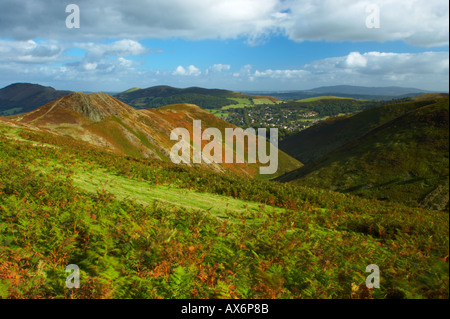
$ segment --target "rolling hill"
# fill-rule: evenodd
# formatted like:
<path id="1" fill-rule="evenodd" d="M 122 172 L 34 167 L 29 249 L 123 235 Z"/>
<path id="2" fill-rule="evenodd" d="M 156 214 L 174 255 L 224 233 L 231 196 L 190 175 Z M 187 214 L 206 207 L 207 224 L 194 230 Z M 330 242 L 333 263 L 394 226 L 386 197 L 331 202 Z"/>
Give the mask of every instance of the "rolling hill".
<path id="1" fill-rule="evenodd" d="M 219 109 L 226 106 L 230 106 L 239 104 L 239 102 L 233 99 L 246 98 L 256 98 L 259 96 L 251 96 L 236 92 L 226 90 L 214 89 L 209 89 L 194 87 L 183 89 L 166 86 L 157 86 L 144 89 L 131 89 L 115 95 L 116 98 L 138 109 L 150 108 L 154 108 L 172 104 L 185 103 L 195 104 L 205 109 Z M 274 100 L 274 98 L 270 97 L 268 98 Z M 266 99 L 269 97 L 263 97 Z"/>
<path id="2" fill-rule="evenodd" d="M 423 205 L 437 209 L 448 209 L 449 130 L 449 102 L 448 95 L 434 95 L 417 96 L 414 101 L 388 105 L 371 109 L 350 117 L 331 119 L 285 140 L 279 147 L 303 162 L 305 166 L 278 178 L 279 181 L 290 182 L 385 200 L 402 202 L 411 205 Z"/>
<path id="3" fill-rule="evenodd" d="M 33 111 L 9 119 L 8 123 L 70 136 L 78 140 L 86 141 L 91 144 L 111 150 L 119 154 L 132 156 L 138 158 L 152 158 L 163 161 L 170 161 L 170 149 L 177 142 L 170 140 L 170 134 L 173 129 L 180 127 L 188 129 L 192 137 L 193 125 L 193 120 L 201 120 L 203 129 L 210 127 L 218 128 L 224 137 L 226 128 L 234 128 L 236 127 L 214 116 L 210 113 L 193 104 L 175 104 L 156 109 L 150 109 L 138 110 L 104 93 L 94 93 L 88 94 L 75 92 L 45 105 Z M 240 163 L 227 163 L 201 164 L 218 172 L 232 172 L 249 176 L 255 176 L 259 175 L 258 164 Z M 299 162 L 279 150 L 279 171 L 277 175 L 301 166 Z M 209 141 L 202 141 L 203 148 Z M 225 154 L 225 147 L 223 143 L 223 154 Z M 196 148 L 191 144 L 191 149 Z M 264 178 L 274 177 L 269 175 Z"/>
<path id="4" fill-rule="evenodd" d="M 321 94 L 328 93 L 332 93 L 350 95 L 373 95 L 402 97 L 408 95 L 417 95 L 431 92 L 414 88 L 409 88 L 393 86 L 387 87 L 367 87 L 361 86 L 341 85 L 336 86 L 327 86 L 316 88 L 309 91 L 316 92 Z"/>
<path id="5" fill-rule="evenodd" d="M 277 98 L 295 100 L 305 99 L 323 96 L 330 96 L 368 100 L 390 100 L 416 96 L 421 94 L 430 93 L 430 92 L 423 90 L 414 88 L 392 87 L 369 87 L 345 85 L 339 85 L 337 86 L 328 86 L 316 88 L 308 90 L 295 90 L 282 92 L 247 92 L 248 94 L 257 93 L 261 95 L 269 95 Z"/>
<path id="6" fill-rule="evenodd" d="M 371 130 L 426 104 L 432 104 L 436 95 L 432 95 L 427 98 L 417 98 L 411 101 L 398 103 L 388 104 L 370 108 L 354 115 L 335 117 L 325 120 L 309 128 L 291 136 L 280 142 L 280 148 L 303 163 L 307 163 L 320 157 L 354 139 L 362 136 Z M 319 106 L 325 101 L 321 100 Z M 324 107 L 328 106 L 324 103 Z M 356 104 L 357 107 L 361 104 Z"/>
<path id="7" fill-rule="evenodd" d="M 28 112 L 49 102 L 71 93 L 71 91 L 58 91 L 51 87 L 47 87 L 36 84 L 26 83 L 16 83 L 0 89 L 0 115 L 11 115 Z"/>

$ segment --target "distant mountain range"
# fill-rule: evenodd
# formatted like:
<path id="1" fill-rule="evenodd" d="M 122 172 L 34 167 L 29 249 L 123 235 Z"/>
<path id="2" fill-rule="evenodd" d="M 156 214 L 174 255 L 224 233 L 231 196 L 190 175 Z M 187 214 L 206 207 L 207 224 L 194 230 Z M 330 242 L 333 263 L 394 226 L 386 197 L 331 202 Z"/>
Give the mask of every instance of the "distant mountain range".
<path id="1" fill-rule="evenodd" d="M 373 108 L 348 117 L 332 118 L 288 138 L 280 143 L 280 148 L 306 165 L 280 177 L 277 180 L 353 194 L 376 199 L 394 201 L 437 209 L 448 209 L 449 173 L 449 94 L 426 94 L 415 97 L 411 102 L 396 103 Z"/>
<path id="2" fill-rule="evenodd" d="M 29 112 L 49 102 L 57 99 L 71 93 L 71 91 L 58 91 L 51 87 L 47 87 L 36 84 L 26 83 L 16 83 L 0 89 L 0 115 L 10 115 Z"/>
<path id="3" fill-rule="evenodd" d="M 245 93 L 250 94 L 269 95 L 281 99 L 291 99 L 296 100 L 322 96 L 333 96 L 359 99 L 374 100 L 388 100 L 409 97 L 413 97 L 421 94 L 430 93 L 432 92 L 414 88 L 394 87 L 396 86 L 388 87 L 366 87 L 360 86 L 340 85 L 338 86 L 326 86 L 308 90 L 281 91 L 267 92 L 250 91 Z"/>

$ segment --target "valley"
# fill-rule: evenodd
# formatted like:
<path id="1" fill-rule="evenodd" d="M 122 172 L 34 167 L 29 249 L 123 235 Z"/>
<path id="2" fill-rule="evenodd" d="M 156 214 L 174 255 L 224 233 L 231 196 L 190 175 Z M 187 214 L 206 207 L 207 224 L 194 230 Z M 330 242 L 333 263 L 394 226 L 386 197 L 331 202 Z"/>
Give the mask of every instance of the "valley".
<path id="1" fill-rule="evenodd" d="M 260 100 L 243 96 L 233 98 L 236 103 L 225 107 L 230 114 L 244 110 L 236 119 L 253 119 L 256 126 L 277 127 L 286 123 L 264 123 L 264 115 L 288 120 L 317 122 L 285 136 L 279 144 L 277 173 L 266 176 L 258 173 L 259 163 L 251 163 L 247 157 L 243 163 L 172 163 L 169 153 L 176 141 L 170 140 L 170 131 L 180 127 L 193 134 L 195 120 L 201 120 L 202 128 L 214 127 L 224 135 L 226 128 L 253 127 L 248 122 L 232 124 L 214 115 L 214 111 L 187 102 L 143 109 L 133 107 L 108 94 L 73 92 L 25 113 L 0 118 L 0 298 L 112 298 L 311 299 L 447 298 L 448 294 L 448 94 L 428 94 L 388 101 L 369 101 L 326 96 L 300 101 Z M 81 289 L 66 288 L 64 266 L 77 263 L 81 270 Z M 378 289 L 367 289 L 365 269 L 368 264 L 377 264 L 382 271 L 382 286 Z M 193 142 L 188 147 L 192 157 L 198 150 Z"/>

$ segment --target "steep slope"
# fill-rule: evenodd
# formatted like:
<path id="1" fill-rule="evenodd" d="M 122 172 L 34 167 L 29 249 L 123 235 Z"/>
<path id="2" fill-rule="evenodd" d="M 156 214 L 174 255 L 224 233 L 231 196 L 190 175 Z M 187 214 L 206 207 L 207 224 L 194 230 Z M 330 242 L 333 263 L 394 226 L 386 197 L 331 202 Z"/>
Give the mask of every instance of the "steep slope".
<path id="1" fill-rule="evenodd" d="M 277 180 L 356 194 L 372 198 L 401 202 L 411 205 L 421 204 L 434 209 L 448 209 L 449 143 L 449 98 L 445 97 L 434 100 L 426 100 L 419 102 L 412 102 L 400 105 L 407 108 L 412 107 L 410 111 L 372 129 L 368 133 L 350 141 L 346 144 L 310 162 L 301 168 L 282 176 Z M 354 120 L 361 117 L 355 116 L 345 120 L 347 125 L 352 125 Z M 425 104 L 419 108 L 420 103 Z"/>
<path id="2" fill-rule="evenodd" d="M 234 126 L 216 117 L 197 106 L 189 104 L 182 104 L 167 106 L 159 109 L 143 110 L 138 110 L 104 93 L 95 93 L 87 94 L 76 92 L 49 103 L 31 112 L 11 119 L 10 122 L 63 135 L 68 135 L 76 139 L 82 140 L 101 147 L 105 147 L 117 153 L 140 158 L 153 158 L 164 161 L 170 161 L 170 153 L 172 146 L 177 142 L 170 140 L 170 134 L 172 130 L 179 127 L 188 129 L 192 137 L 193 125 L 193 120 L 201 120 L 203 129 L 210 127 L 218 128 L 223 133 L 226 127 L 235 128 Z M 250 176 L 255 176 L 259 174 L 259 164 L 239 163 L 214 163 L 201 165 L 219 172 L 233 172 Z M 301 166 L 300 162 L 279 151 L 279 172 L 283 173 Z M 191 163 L 192 156 L 195 146 L 191 145 Z M 266 178 L 279 175 L 275 174 Z M 207 143 L 203 142 L 202 147 Z"/>
<path id="3" fill-rule="evenodd" d="M 366 134 L 372 130 L 400 116 L 425 105 L 432 104 L 438 97 L 445 97 L 445 95 L 424 95 L 416 98 L 412 101 L 385 105 L 369 109 L 355 115 L 331 118 L 287 138 L 280 142 L 280 149 L 304 163 L 308 163 L 345 144 Z"/>
<path id="4" fill-rule="evenodd" d="M 49 102 L 71 93 L 70 91 L 58 91 L 51 87 L 45 87 L 37 84 L 23 83 L 16 83 L 0 89 L 0 115 L 11 115 L 28 112 Z"/>

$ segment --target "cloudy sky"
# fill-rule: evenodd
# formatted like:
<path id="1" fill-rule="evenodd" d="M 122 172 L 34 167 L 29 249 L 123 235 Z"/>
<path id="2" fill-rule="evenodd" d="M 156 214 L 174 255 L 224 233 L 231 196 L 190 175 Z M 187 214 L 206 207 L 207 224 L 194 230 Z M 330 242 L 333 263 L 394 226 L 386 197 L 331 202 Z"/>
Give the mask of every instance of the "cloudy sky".
<path id="1" fill-rule="evenodd" d="M 196 86 L 237 90 L 294 90 L 341 84 L 371 86 L 401 86 L 448 92 L 449 78 L 449 5 L 447 0 L 126 0 L 0 0 L 0 88 L 15 82 L 29 82 L 52 86 L 58 89 L 89 91 L 122 91 L 132 87 L 144 88 L 156 85 L 170 85 L 178 87 Z M 66 22 L 77 23 L 72 11 L 66 12 L 68 4 L 76 4 L 80 11 L 79 28 L 68 28 Z"/>

